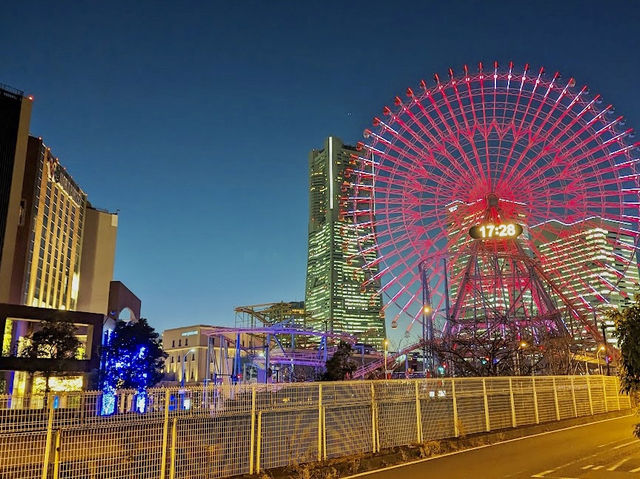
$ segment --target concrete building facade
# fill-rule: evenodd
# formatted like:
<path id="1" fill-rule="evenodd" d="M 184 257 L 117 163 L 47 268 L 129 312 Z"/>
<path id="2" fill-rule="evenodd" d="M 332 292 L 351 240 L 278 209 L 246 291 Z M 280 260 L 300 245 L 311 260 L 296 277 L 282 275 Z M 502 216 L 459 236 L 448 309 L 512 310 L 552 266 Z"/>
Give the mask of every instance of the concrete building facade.
<path id="1" fill-rule="evenodd" d="M 235 338 L 234 334 L 224 333 L 220 335 L 211 334 L 215 327 L 204 325 L 195 325 L 165 330 L 162 334 L 163 348 L 168 355 L 165 361 L 165 372 L 168 379 L 182 383 L 183 379 L 185 384 L 202 384 L 206 381 L 212 381 L 221 382 L 228 379 L 232 374 L 233 360 L 236 351 L 233 345 Z M 249 339 L 242 337 L 243 342 Z"/>
<path id="2" fill-rule="evenodd" d="M 110 286 L 114 270 L 116 242 L 118 223 L 118 218 L 117 214 L 95 208 L 88 204 L 86 211 L 82 244 L 82 260 L 80 266 L 80 285 L 77 306 L 79 310 L 92 312 L 109 313 Z"/>

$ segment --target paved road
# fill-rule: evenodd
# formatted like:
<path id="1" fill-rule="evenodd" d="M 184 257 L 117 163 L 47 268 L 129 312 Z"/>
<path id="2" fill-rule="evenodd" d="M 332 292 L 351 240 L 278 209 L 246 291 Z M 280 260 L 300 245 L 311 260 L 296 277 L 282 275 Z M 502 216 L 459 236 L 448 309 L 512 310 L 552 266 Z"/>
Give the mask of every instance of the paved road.
<path id="1" fill-rule="evenodd" d="M 632 435 L 633 425 L 640 421 L 637 415 L 625 417 L 577 427 L 470 450 L 421 462 L 359 475 L 362 479 L 419 478 L 459 479 L 530 478 L 559 479 L 591 479 L 640 478 L 640 441 Z"/>

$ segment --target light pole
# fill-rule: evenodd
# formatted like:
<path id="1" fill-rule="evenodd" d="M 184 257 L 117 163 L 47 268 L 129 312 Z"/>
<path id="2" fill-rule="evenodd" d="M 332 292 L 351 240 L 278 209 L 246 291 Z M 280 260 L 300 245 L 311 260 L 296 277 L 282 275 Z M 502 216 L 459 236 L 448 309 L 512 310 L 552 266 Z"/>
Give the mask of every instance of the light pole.
<path id="1" fill-rule="evenodd" d="M 431 319 L 432 307 L 428 304 L 424 304 L 422 311 L 422 318 L 423 316 L 422 325 L 423 353 L 423 372 L 425 377 L 427 377 L 427 369 L 431 370 L 433 367 L 432 358 L 426 356 L 431 356 L 429 353 L 429 349 L 432 345 L 428 343 L 432 340 L 431 325 L 432 317 Z"/>
<path id="2" fill-rule="evenodd" d="M 185 365 L 187 356 L 191 353 L 195 353 L 195 349 L 190 349 L 184 354 L 182 364 L 182 369 L 181 386 L 184 390 L 185 384 L 185 369 L 186 371 Z"/>
<path id="3" fill-rule="evenodd" d="M 600 376 L 601 375 L 603 374 L 602 370 L 602 366 L 600 361 L 599 356 L 600 353 L 605 351 L 605 349 L 606 349 L 604 345 L 600 345 L 598 349 L 596 355 L 596 357 L 598 364 Z"/>
<path id="4" fill-rule="evenodd" d="M 385 377 L 385 381 L 388 377 L 387 361 L 388 353 L 388 343 L 389 343 L 388 339 L 385 339 L 383 345 L 384 343 L 384 363 Z"/>
<path id="5" fill-rule="evenodd" d="M 518 352 L 518 356 L 520 355 L 522 350 L 523 351 L 528 347 L 528 343 L 525 341 L 521 341 L 519 344 Z M 519 375 L 522 375 L 522 363 L 524 363 L 524 353 L 522 353 L 523 356 L 521 360 L 519 357 L 518 364 L 518 371 Z"/>

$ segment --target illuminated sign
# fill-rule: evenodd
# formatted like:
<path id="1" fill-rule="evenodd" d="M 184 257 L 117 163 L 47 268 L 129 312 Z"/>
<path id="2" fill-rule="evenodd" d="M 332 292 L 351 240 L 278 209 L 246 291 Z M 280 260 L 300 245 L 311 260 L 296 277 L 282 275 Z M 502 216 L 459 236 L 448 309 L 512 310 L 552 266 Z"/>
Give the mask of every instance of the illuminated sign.
<path id="1" fill-rule="evenodd" d="M 520 224 L 514 223 L 507 223 L 497 224 L 485 223 L 487 224 L 476 225 L 470 228 L 469 232 L 469 236 L 474 239 L 484 240 L 495 239 L 510 239 L 518 237 L 523 232 L 523 228 Z"/>
<path id="2" fill-rule="evenodd" d="M 190 336 L 197 335 L 198 333 L 198 331 L 197 331 L 193 330 L 195 331 L 190 331 L 184 332 L 180 335 L 184 336 Z"/>

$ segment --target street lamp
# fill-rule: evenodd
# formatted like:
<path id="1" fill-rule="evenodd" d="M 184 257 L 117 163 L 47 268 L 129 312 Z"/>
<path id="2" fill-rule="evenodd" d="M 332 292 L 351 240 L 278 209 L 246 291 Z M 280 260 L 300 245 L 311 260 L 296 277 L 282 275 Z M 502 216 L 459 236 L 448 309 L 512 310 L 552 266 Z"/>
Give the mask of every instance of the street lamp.
<path id="1" fill-rule="evenodd" d="M 388 351 L 388 346 L 389 342 L 388 339 L 385 339 L 383 345 L 384 343 L 384 365 L 385 375 L 385 379 L 387 379 L 388 375 L 387 363 Z"/>
<path id="2" fill-rule="evenodd" d="M 187 356 L 191 353 L 195 353 L 195 349 L 192 348 L 185 353 L 183 357 L 182 366 L 182 368 L 181 387 L 184 388 L 185 384 L 185 365 Z"/>
<path id="3" fill-rule="evenodd" d="M 425 377 L 427 377 L 427 350 L 428 348 L 427 341 L 430 340 L 428 328 L 427 321 L 430 321 L 429 315 L 430 315 L 432 311 L 432 307 L 428 304 L 424 304 L 422 311 L 422 317 L 423 315 L 422 324 L 422 328 L 423 352 L 422 350 L 423 357 L 422 361 L 423 365 L 423 372 Z M 428 368 L 432 367 L 431 363 Z"/>
<path id="4" fill-rule="evenodd" d="M 596 357 L 598 364 L 600 375 L 604 374 L 603 373 L 602 370 L 602 366 L 600 361 L 599 359 L 599 355 L 600 353 L 605 351 L 606 349 L 605 345 L 600 345 L 597 351 L 596 356 Z"/>
<path id="5" fill-rule="evenodd" d="M 521 376 L 522 374 L 522 364 L 524 361 L 524 354 L 520 359 L 521 352 L 529 346 L 527 342 L 523 340 L 521 341 L 520 341 L 517 353 L 518 365 L 518 372 Z M 531 363 L 532 373 L 533 371 L 533 364 Z"/>

